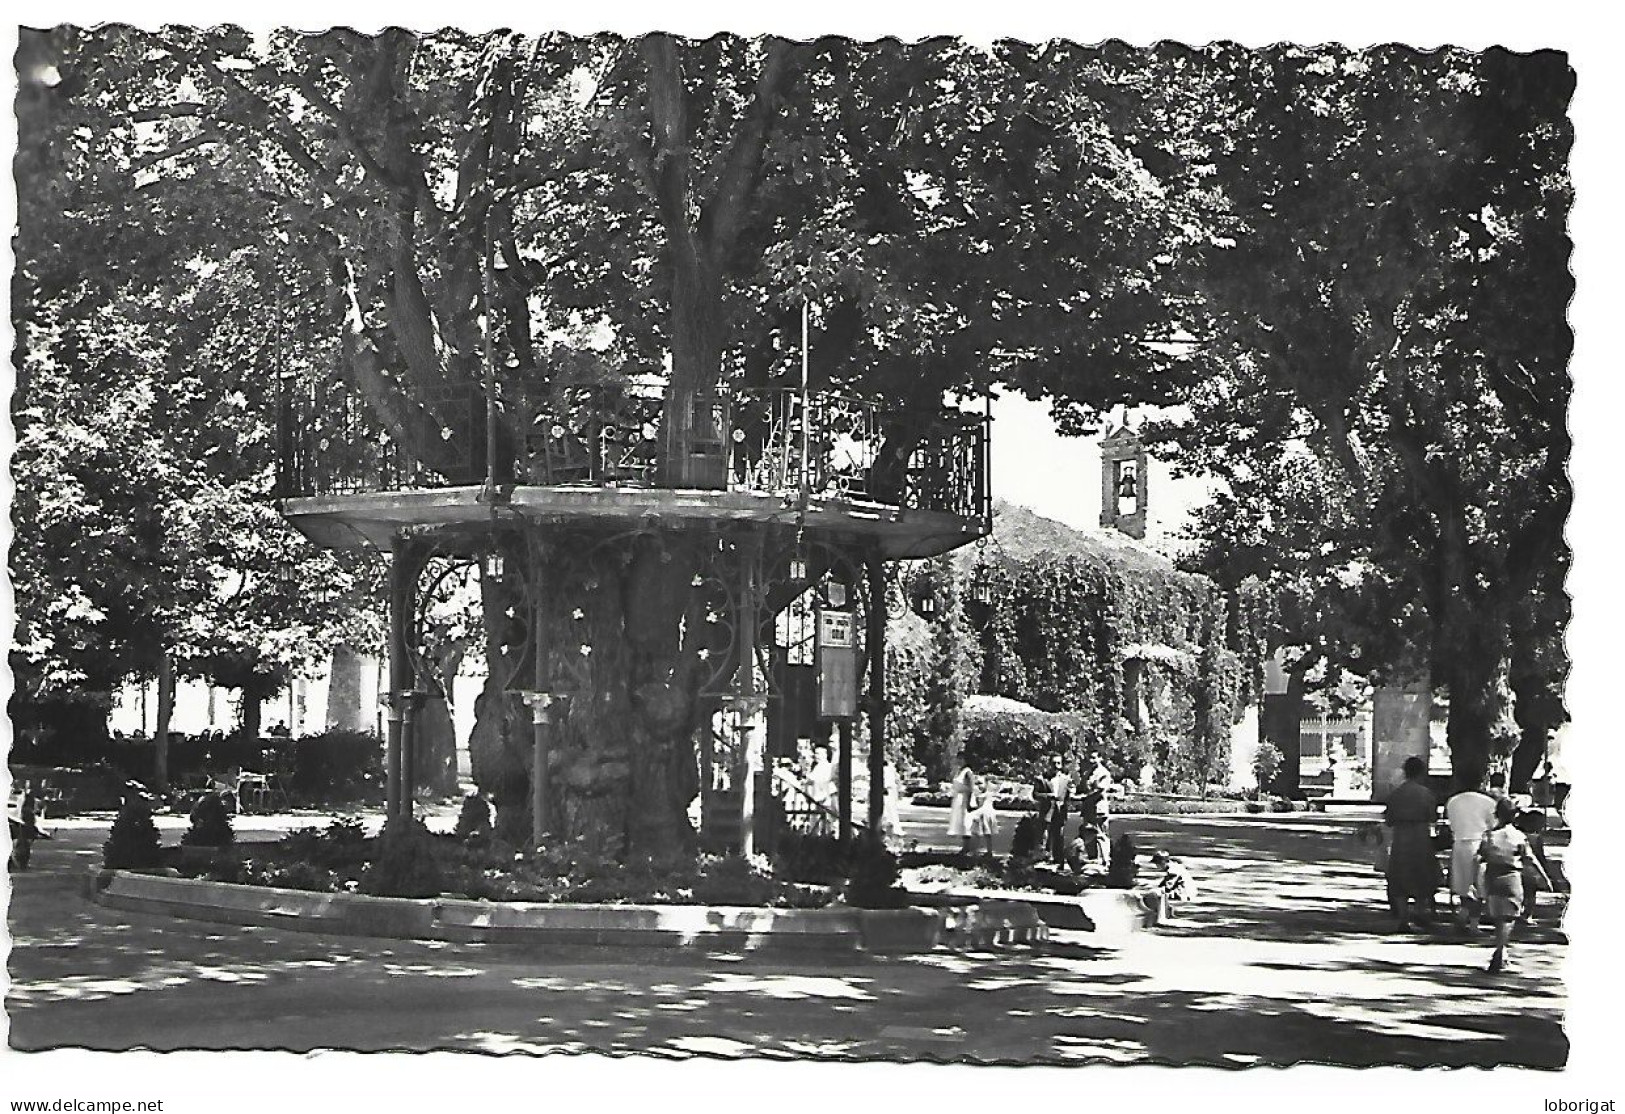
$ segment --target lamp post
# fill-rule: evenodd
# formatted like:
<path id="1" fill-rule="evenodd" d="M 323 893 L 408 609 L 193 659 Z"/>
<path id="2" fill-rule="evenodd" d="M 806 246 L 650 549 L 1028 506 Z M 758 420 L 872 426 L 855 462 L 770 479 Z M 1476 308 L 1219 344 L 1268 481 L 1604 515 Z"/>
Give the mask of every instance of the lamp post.
<path id="1" fill-rule="evenodd" d="M 532 847 L 542 847 L 551 820 L 547 809 L 550 787 L 550 745 L 549 730 L 552 722 L 554 706 L 565 698 L 562 694 L 538 691 L 527 691 L 522 694 L 522 699 L 531 710 L 533 731 L 531 794 L 532 829 Z"/>

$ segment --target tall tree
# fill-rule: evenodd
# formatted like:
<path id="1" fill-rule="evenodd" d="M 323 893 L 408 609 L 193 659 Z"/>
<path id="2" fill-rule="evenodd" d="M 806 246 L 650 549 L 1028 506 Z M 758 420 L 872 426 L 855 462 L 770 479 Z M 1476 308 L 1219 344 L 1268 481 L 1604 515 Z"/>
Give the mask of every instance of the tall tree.
<path id="1" fill-rule="evenodd" d="M 1304 616 L 1317 641 L 1340 646 L 1364 671 L 1401 668 L 1407 659 L 1449 693 L 1451 760 L 1470 776 L 1517 745 L 1509 704 L 1514 659 L 1526 694 L 1531 739 L 1556 720 L 1563 669 L 1557 641 L 1568 611 L 1564 598 L 1568 379 L 1567 156 L 1571 133 L 1565 114 L 1574 79 L 1562 55 L 1448 51 L 1426 54 L 1394 47 L 1355 52 L 1335 48 L 1281 49 L 1260 55 L 1215 48 L 1201 59 L 1213 82 L 1248 93 L 1215 101 L 1234 106 L 1209 148 L 1214 175 L 1234 220 L 1230 243 L 1206 254 L 1193 294 L 1196 343 L 1186 396 L 1193 418 L 1163 428 L 1187 465 L 1227 479 L 1236 516 L 1210 515 L 1208 535 L 1237 576 L 1260 554 L 1326 619 Z"/>
<path id="2" fill-rule="evenodd" d="M 262 505 L 270 484 L 274 439 L 268 404 L 279 380 L 249 371 L 309 363 L 309 349 L 279 358 L 282 335 L 300 336 L 298 312 L 275 322 L 258 291 L 277 288 L 278 254 L 249 246 L 264 232 L 265 202 L 251 190 L 165 190 L 151 121 L 118 116 L 76 59 L 81 35 L 67 28 L 24 34 L 19 54 L 19 221 L 13 289 L 19 376 L 12 407 L 20 444 L 15 460 L 17 538 L 11 557 L 20 610 L 12 661 L 25 681 L 18 699 L 35 703 L 106 693 L 128 680 L 157 678 L 165 692 L 187 671 L 211 680 L 247 611 L 241 598 L 222 608 L 224 564 L 257 559 L 263 573 L 332 565 Z M 321 654 L 333 631 L 355 620 L 358 596 L 340 590 L 319 601 L 269 595 L 254 587 L 252 638 L 275 646 L 276 676 Z M 156 781 L 165 782 L 165 715 L 159 716 Z"/>
<path id="3" fill-rule="evenodd" d="M 670 481 L 682 482 L 723 384 L 771 384 L 790 371 L 789 333 L 804 298 L 819 305 L 815 378 L 900 405 L 938 406 L 946 390 L 974 392 L 999 379 L 1084 404 L 1112 402 L 1171 360 L 1144 342 L 1166 332 L 1159 290 L 1190 221 L 1173 172 L 1182 161 L 1153 131 L 1167 93 L 1127 48 L 1002 44 L 988 52 L 946 39 L 915 44 L 545 37 L 408 33 L 251 36 L 233 28 L 74 32 L 61 62 L 108 153 L 100 173 L 126 190 L 129 222 L 229 206 L 242 249 L 274 243 L 279 283 L 301 291 L 302 334 L 340 348 L 331 366 L 377 426 L 446 475 L 477 455 L 468 434 L 424 388 L 454 382 L 479 390 L 488 339 L 505 426 L 493 450 L 505 478 L 535 400 L 563 384 L 642 371 L 664 375 L 663 454 Z M 543 608 L 546 644 L 585 659 L 593 700 L 576 702 L 562 732 L 560 794 L 570 829 L 641 847 L 683 838 L 706 600 L 690 588 L 702 553 L 670 533 L 616 543 L 590 574 L 549 576 L 562 595 Z M 476 774 L 508 816 L 524 818 L 526 717 L 500 686 L 521 662 L 496 621 L 518 602 L 512 586 L 491 582 L 484 589 L 491 675 L 474 744 Z M 887 434 L 900 450 L 919 432 L 902 422 Z"/>

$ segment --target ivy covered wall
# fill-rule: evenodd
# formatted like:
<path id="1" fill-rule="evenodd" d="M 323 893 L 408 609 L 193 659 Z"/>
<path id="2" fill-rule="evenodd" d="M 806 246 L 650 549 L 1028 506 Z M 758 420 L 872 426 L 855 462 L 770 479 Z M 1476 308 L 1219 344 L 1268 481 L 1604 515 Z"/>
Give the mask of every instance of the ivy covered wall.
<path id="1" fill-rule="evenodd" d="M 1160 554 L 1116 535 L 1077 532 L 1017 506 L 999 503 L 992 543 L 948 558 L 892 566 L 887 649 L 888 749 L 904 770 L 936 781 L 950 777 L 955 754 L 966 744 L 995 776 L 1025 779 L 1048 754 L 1078 756 L 1098 748 L 1117 775 L 1144 779 L 1148 762 L 1157 789 L 1190 790 L 1229 780 L 1230 733 L 1247 705 L 1260 703 L 1270 624 L 1264 594 L 1250 583 L 1230 593 L 1205 576 L 1180 570 Z M 1008 698 L 1064 717 L 1066 731 L 1018 731 L 994 740 L 1002 721 L 962 710 L 974 693 Z M 929 593 L 937 603 L 930 622 L 917 615 L 918 600 Z"/>
<path id="2" fill-rule="evenodd" d="M 1081 727 L 1077 750 L 1099 749 L 1116 773 L 1142 779 L 1148 771 L 1159 788 L 1190 790 L 1227 779 L 1231 728 L 1261 688 L 1262 637 L 1253 593 L 1225 594 L 1209 579 L 1147 562 L 1129 563 L 1104 553 L 1019 560 L 979 560 L 970 575 L 987 585 L 989 600 L 965 604 L 980 645 L 980 691 L 1019 700 L 1046 711 L 1071 713 Z M 998 771 L 1021 777 L 1025 770 Z"/>

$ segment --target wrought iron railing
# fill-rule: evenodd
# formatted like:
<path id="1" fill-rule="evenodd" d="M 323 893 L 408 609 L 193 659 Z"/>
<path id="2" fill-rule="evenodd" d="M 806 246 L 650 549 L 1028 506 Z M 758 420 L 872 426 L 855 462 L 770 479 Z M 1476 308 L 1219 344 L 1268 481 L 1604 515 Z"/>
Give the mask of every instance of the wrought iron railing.
<path id="1" fill-rule="evenodd" d="M 764 493 L 813 501 L 862 503 L 947 514 L 986 524 L 989 515 L 988 430 L 985 416 L 953 410 L 933 411 L 886 409 L 870 401 L 832 393 L 802 394 L 792 389 L 738 391 L 709 403 L 685 472 L 667 466 L 661 430 L 665 400 L 654 392 L 613 385 L 568 387 L 540 399 L 497 409 L 497 483 L 595 487 L 697 487 Z M 406 437 L 391 437 L 369 407 L 338 385 L 298 386 L 288 383 L 282 395 L 276 492 L 282 498 L 482 484 L 487 476 L 487 414 L 479 385 L 448 384 L 414 392 L 406 402 Z"/>
<path id="2" fill-rule="evenodd" d="M 388 434 L 369 406 L 345 389 L 324 383 L 306 386 L 283 381 L 278 422 L 278 457 L 275 493 L 279 498 L 458 486 L 480 482 L 484 474 L 487 430 L 483 395 L 477 387 L 460 384 L 439 384 L 415 390 L 406 401 L 414 420 L 406 437 Z"/>
<path id="3" fill-rule="evenodd" d="M 656 486 L 659 481 L 661 458 L 659 435 L 663 406 L 661 397 L 602 385 L 564 388 L 535 410 L 526 429 L 523 453 L 516 479 L 536 485 Z"/>

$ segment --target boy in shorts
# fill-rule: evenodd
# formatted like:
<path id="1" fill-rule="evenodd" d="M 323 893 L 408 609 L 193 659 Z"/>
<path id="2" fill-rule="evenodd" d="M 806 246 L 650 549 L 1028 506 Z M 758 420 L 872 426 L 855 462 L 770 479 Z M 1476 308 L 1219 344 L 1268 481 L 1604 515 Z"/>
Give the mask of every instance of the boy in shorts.
<path id="1" fill-rule="evenodd" d="M 1506 964 L 1506 950 L 1513 924 L 1523 915 L 1524 879 L 1526 872 L 1550 890 L 1552 883 L 1531 848 L 1528 838 L 1515 824 L 1518 810 L 1510 800 L 1503 798 L 1496 803 L 1496 826 L 1484 835 L 1478 849 L 1478 857 L 1485 865 L 1485 911 L 1493 923 L 1495 935 L 1494 951 L 1488 969 L 1491 973 L 1502 971 Z"/>

